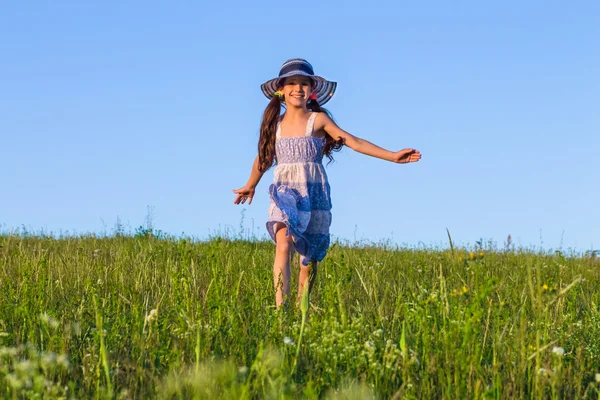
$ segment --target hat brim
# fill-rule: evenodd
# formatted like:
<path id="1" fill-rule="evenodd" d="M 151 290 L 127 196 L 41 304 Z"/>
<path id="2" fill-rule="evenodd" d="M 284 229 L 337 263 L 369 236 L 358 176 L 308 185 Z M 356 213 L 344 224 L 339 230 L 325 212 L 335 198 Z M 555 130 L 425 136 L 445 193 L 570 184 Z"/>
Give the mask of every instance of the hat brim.
<path id="1" fill-rule="evenodd" d="M 329 81 L 319 76 L 313 75 L 299 71 L 295 71 L 288 74 L 285 74 L 261 84 L 261 89 L 264 95 L 269 99 L 273 97 L 275 92 L 280 88 L 280 81 L 285 78 L 293 76 L 306 76 L 311 78 L 313 82 L 312 92 L 316 93 L 319 105 L 324 105 L 329 101 L 334 94 L 337 87 L 337 82 Z"/>

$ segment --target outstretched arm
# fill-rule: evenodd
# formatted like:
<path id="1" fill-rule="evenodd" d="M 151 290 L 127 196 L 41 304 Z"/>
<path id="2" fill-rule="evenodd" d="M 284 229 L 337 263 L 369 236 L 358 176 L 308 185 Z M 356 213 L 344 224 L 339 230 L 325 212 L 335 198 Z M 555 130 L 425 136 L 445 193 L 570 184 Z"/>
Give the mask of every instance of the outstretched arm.
<path id="1" fill-rule="evenodd" d="M 366 140 L 355 136 L 343 130 L 325 113 L 320 113 L 319 116 L 322 116 L 322 127 L 325 132 L 335 140 L 343 139 L 345 145 L 360 153 L 396 163 L 403 163 L 416 162 L 420 160 L 421 154 L 418 150 L 410 148 L 406 148 L 395 152 L 384 149 Z"/>
<path id="2" fill-rule="evenodd" d="M 255 191 L 255 189 L 263 175 L 263 172 L 260 172 L 258 166 L 259 159 L 257 155 L 254 161 L 250 176 L 245 186 L 237 190 L 233 190 L 233 193 L 238 194 L 234 200 L 234 204 L 244 204 L 247 200 L 249 205 L 251 204 Z"/>

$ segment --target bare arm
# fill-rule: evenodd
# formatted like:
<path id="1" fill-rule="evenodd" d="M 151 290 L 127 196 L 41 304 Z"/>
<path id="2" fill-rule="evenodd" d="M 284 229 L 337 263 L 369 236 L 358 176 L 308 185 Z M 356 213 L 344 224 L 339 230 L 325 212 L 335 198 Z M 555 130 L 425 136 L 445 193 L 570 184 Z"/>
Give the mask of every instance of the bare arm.
<path id="1" fill-rule="evenodd" d="M 254 160 L 250 176 L 246 185 L 247 186 L 256 187 L 258 184 L 264 173 L 259 171 L 259 158 L 257 155 Z"/>
<path id="2" fill-rule="evenodd" d="M 238 194 L 234 200 L 234 204 L 244 204 L 248 199 L 248 204 L 251 204 L 255 191 L 255 189 L 258 184 L 264 173 L 259 171 L 258 165 L 259 163 L 259 158 L 257 155 L 254 161 L 249 179 L 245 186 L 239 189 L 233 191 L 233 193 Z"/>
<path id="3" fill-rule="evenodd" d="M 323 130 L 330 136 L 336 140 L 343 139 L 345 144 L 352 149 L 360 153 L 385 160 L 397 163 L 417 162 L 421 157 L 420 151 L 410 148 L 404 149 L 396 152 L 387 150 L 376 145 L 364 139 L 355 136 L 343 130 L 332 120 L 328 117 L 326 113 L 320 113 L 318 117 L 321 117 L 319 122 Z"/>

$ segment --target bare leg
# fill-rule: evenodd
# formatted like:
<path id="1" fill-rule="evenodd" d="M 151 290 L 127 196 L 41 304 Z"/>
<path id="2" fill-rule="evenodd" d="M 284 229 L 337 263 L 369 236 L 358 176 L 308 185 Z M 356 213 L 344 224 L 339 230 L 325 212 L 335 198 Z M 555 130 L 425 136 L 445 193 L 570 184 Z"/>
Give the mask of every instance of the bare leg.
<path id="1" fill-rule="evenodd" d="M 300 302 L 302 295 L 302 290 L 307 280 L 309 285 L 308 288 L 308 293 L 310 294 L 315 283 L 317 274 L 318 266 L 318 262 L 313 262 L 306 266 L 302 265 L 302 262 L 300 262 L 300 267 L 298 287 L 298 296 L 297 301 Z"/>
<path id="2" fill-rule="evenodd" d="M 290 291 L 290 259 L 294 248 L 292 238 L 292 236 L 286 236 L 286 225 L 279 223 L 275 226 L 276 238 L 276 251 L 273 271 L 274 275 L 274 285 L 276 292 L 276 306 L 278 310 L 285 300 L 286 301 Z"/>

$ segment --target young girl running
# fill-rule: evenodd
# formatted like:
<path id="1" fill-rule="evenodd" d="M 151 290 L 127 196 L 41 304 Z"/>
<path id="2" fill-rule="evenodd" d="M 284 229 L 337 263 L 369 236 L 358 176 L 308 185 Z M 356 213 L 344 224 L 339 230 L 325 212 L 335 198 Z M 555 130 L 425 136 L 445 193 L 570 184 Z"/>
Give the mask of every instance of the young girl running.
<path id="1" fill-rule="evenodd" d="M 258 152 L 248 181 L 244 187 L 233 191 L 236 195 L 234 204 L 251 203 L 255 193 L 255 189 L 265 171 L 275 164 L 274 183 L 269 186 L 271 201 L 269 209 L 270 217 L 266 223 L 267 231 L 277 246 L 273 271 L 277 309 L 285 301 L 290 291 L 290 260 L 296 250 L 301 256 L 298 290 L 299 297 L 307 280 L 309 294 L 315 282 L 318 262 L 324 258 L 330 243 L 331 206 L 330 187 L 322 161 L 324 155 L 332 160 L 331 151 L 338 151 L 345 145 L 361 153 L 397 163 L 417 162 L 421 157 L 420 151 L 410 148 L 394 152 L 386 150 L 340 129 L 321 106 L 331 99 L 336 89 L 337 84 L 314 74 L 312 65 L 303 59 L 290 59 L 282 65 L 278 77 L 270 80 L 261 85 L 262 92 L 270 101 L 264 112 L 260 130 Z M 285 113 L 281 115 L 281 106 L 285 106 Z"/>

